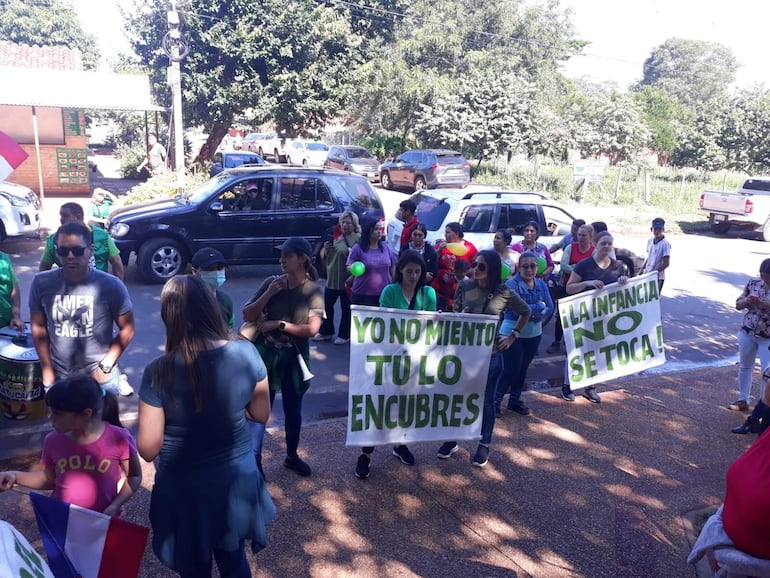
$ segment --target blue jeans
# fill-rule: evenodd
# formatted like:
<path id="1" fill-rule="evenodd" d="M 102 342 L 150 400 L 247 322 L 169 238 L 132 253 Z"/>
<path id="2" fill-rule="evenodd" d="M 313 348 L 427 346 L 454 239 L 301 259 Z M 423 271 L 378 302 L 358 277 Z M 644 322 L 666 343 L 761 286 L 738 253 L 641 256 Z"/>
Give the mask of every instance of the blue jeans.
<path id="1" fill-rule="evenodd" d="M 288 457 L 296 457 L 299 442 L 302 419 L 301 415 L 302 395 L 298 393 L 293 386 L 289 385 L 281 388 L 284 416 L 284 425 L 286 441 L 286 452 Z M 261 465 L 261 456 L 265 431 L 265 424 L 249 422 L 254 453 L 257 463 Z M 270 403 L 272 408 L 276 395 L 276 391 L 270 388 Z"/>
<path id="2" fill-rule="evenodd" d="M 334 335 L 334 309 L 338 298 L 340 301 L 341 316 L 339 328 L 337 335 L 340 339 L 350 339 L 351 317 L 350 300 L 345 289 L 337 290 L 326 287 L 324 291 L 324 298 L 326 318 L 323 322 L 319 331 L 321 335 Z"/>
<path id="3" fill-rule="evenodd" d="M 770 364 L 770 350 L 767 349 L 770 344 L 770 339 L 761 338 L 748 333 L 742 329 L 738 332 L 739 358 L 739 367 L 738 378 L 739 398 L 749 403 L 750 399 L 753 373 L 756 358 L 759 354 L 761 368 L 763 372 Z M 761 399 L 764 392 L 764 382 L 762 379 L 760 387 L 759 398 Z"/>
<path id="4" fill-rule="evenodd" d="M 496 392 L 496 401 L 500 403 L 510 387 L 510 394 L 508 403 L 509 407 L 516 405 L 520 400 L 528 368 L 536 354 L 541 341 L 542 335 L 533 337 L 516 339 L 510 348 L 503 351 L 503 368 Z"/>
<path id="5" fill-rule="evenodd" d="M 239 550 L 233 551 L 229 551 L 214 549 L 212 551 L 219 573 L 222 578 L 251 578 L 252 576 L 244 548 L 244 543 L 241 542 Z M 191 572 L 180 573 L 181 578 L 211 578 L 212 562 L 210 558 L 207 564 L 203 564 Z"/>
<path id="6" fill-rule="evenodd" d="M 480 445 L 490 446 L 496 415 L 495 408 L 495 399 L 497 388 L 503 369 L 503 353 L 500 351 L 492 353 L 490 360 L 484 399 L 482 418 L 481 435 Z"/>

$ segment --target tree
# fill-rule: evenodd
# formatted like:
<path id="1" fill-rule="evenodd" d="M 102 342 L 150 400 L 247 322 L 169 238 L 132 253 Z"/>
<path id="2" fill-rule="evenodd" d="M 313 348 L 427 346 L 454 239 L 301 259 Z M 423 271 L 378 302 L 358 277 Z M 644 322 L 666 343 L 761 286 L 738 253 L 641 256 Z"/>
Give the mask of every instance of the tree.
<path id="1" fill-rule="evenodd" d="M 274 122 L 278 130 L 292 137 L 315 134 L 340 110 L 347 96 L 360 56 L 356 49 L 362 43 L 362 36 L 354 31 L 346 9 L 307 0 L 296 0 L 289 4 L 281 0 L 263 0 L 256 9 L 252 0 L 190 0 L 180 14 L 182 33 L 189 43 L 190 53 L 181 65 L 184 100 L 184 118 L 186 122 L 207 125 L 210 137 L 196 160 L 208 160 L 235 118 L 244 116 L 255 124 Z M 155 0 L 156 11 L 134 17 L 129 26 L 134 35 L 132 45 L 142 63 L 151 73 L 155 91 L 161 102 L 170 102 L 165 81 L 166 57 L 158 48 L 166 29 L 166 14 L 161 0 Z"/>
<path id="2" fill-rule="evenodd" d="M 717 142 L 725 153 L 727 168 L 743 171 L 749 173 L 766 172 L 770 164 L 770 92 L 760 86 L 735 96 L 722 112 L 722 129 Z"/>
<path id="3" fill-rule="evenodd" d="M 655 48 L 645 62 L 643 68 L 643 76 L 639 86 L 652 86 L 674 97 L 685 106 L 692 108 L 700 103 L 726 95 L 728 87 L 735 79 L 735 73 L 739 66 L 738 62 L 731 49 L 721 44 L 705 41 L 676 38 L 669 38 L 661 45 Z"/>
<path id="4" fill-rule="evenodd" d="M 96 39 L 83 31 L 77 15 L 72 6 L 60 0 L 36 0 L 32 3 L 21 0 L 5 0 L 0 11 L 0 38 L 11 42 L 30 45 L 51 46 L 63 46 L 80 51 L 85 68 L 92 69 L 97 67 L 99 57 Z"/>
<path id="5" fill-rule="evenodd" d="M 678 144 L 672 155 L 672 165 L 683 167 L 692 167 L 703 170 L 720 170 L 726 167 L 727 157 L 719 142 L 724 127 L 725 111 L 728 106 L 728 99 L 715 99 L 703 103 L 696 109 L 694 121 L 681 127 L 677 137 Z"/>
<path id="6" fill-rule="evenodd" d="M 650 132 L 650 146 L 657 154 L 660 162 L 667 164 L 677 143 L 677 132 L 680 126 L 687 121 L 688 113 L 678 100 L 659 89 L 652 86 L 643 86 L 631 94 L 637 106 L 641 110 L 643 118 Z"/>

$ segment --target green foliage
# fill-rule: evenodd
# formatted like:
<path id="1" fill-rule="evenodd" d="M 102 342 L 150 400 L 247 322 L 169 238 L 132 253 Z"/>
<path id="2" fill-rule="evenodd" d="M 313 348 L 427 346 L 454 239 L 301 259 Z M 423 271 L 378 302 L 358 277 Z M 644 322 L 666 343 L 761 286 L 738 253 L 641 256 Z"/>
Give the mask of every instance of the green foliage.
<path id="1" fill-rule="evenodd" d="M 660 89 L 649 86 L 644 86 L 636 90 L 632 95 L 651 133 L 650 138 L 650 146 L 658 155 L 661 162 L 667 163 L 677 144 L 677 131 L 682 124 L 686 122 L 685 111 L 676 98 L 667 94 Z"/>
<path id="2" fill-rule="evenodd" d="M 398 136 L 378 134 L 380 135 L 364 136 L 357 139 L 356 144 L 366 148 L 381 160 L 389 158 L 393 158 L 402 152 L 410 148 L 409 143 L 403 138 Z"/>
<path id="3" fill-rule="evenodd" d="M 146 147 L 142 144 L 136 144 L 131 146 L 124 144 L 120 144 L 115 151 L 115 156 L 120 160 L 120 166 L 119 170 L 122 177 L 129 179 L 139 179 L 144 177 L 136 170 L 145 158 L 146 154 Z"/>
<path id="4" fill-rule="evenodd" d="M 62 0 L 37 0 L 33 2 L 21 0 L 4 0 L 0 5 L 0 38 L 6 41 L 30 45 L 51 46 L 66 46 L 80 51 L 85 68 L 92 69 L 97 67 L 100 58 L 95 37 L 84 33 L 77 15 L 70 4 Z"/>
<path id="5" fill-rule="evenodd" d="M 735 73 L 739 64 L 731 49 L 721 44 L 705 41 L 676 38 L 669 38 L 661 45 L 655 48 L 644 64 L 641 86 L 653 86 L 674 97 L 683 105 L 691 108 L 701 103 L 725 96 L 729 86 L 735 79 Z"/>
<path id="6" fill-rule="evenodd" d="M 147 181 L 141 183 L 131 188 L 123 198 L 123 205 L 130 205 L 152 200 L 156 200 L 175 197 L 178 193 L 176 173 L 171 171 L 150 177 Z M 201 173 L 193 174 L 188 172 L 186 175 L 185 188 L 189 190 L 206 181 L 209 177 Z"/>

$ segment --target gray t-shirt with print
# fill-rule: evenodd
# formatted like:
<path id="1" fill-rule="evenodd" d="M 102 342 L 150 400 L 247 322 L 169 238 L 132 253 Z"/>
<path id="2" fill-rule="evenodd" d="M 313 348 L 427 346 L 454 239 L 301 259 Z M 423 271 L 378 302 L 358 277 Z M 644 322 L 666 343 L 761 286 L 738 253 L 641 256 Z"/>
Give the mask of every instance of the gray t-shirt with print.
<path id="1" fill-rule="evenodd" d="M 46 316 L 52 364 L 58 380 L 81 371 L 92 373 L 107 352 L 113 339 L 116 318 L 132 310 L 132 304 L 126 287 L 121 280 L 110 274 L 91 268 L 85 281 L 78 284 L 72 284 L 65 281 L 62 268 L 39 273 L 33 279 L 29 296 L 30 314 L 42 313 Z"/>

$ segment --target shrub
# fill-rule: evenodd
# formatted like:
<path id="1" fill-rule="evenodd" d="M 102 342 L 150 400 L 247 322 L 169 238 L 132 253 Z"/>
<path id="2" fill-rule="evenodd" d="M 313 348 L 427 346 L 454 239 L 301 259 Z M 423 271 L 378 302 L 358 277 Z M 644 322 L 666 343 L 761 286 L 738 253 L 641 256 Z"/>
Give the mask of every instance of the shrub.
<path id="1" fill-rule="evenodd" d="M 167 172 L 153 176 L 146 181 L 131 188 L 123 199 L 123 205 L 130 205 L 152 200 L 168 198 L 172 198 L 178 194 L 177 179 L 176 173 L 169 171 Z M 185 189 L 188 190 L 197 186 L 208 179 L 208 175 L 201 173 L 192 174 L 187 172 L 185 182 Z"/>
<path id="2" fill-rule="evenodd" d="M 136 180 L 144 178 L 145 175 L 140 174 L 137 170 L 137 168 L 145 158 L 146 154 L 146 148 L 142 145 L 129 146 L 122 144 L 116 148 L 115 155 L 120 161 L 120 173 L 123 178 Z"/>

